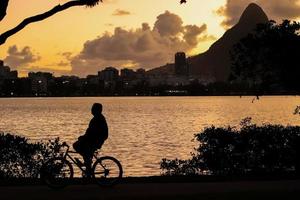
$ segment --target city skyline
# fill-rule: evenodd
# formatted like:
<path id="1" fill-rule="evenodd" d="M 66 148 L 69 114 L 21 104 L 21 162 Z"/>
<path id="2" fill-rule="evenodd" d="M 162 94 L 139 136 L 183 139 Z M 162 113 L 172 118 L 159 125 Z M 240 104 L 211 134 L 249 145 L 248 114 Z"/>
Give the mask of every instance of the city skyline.
<path id="1" fill-rule="evenodd" d="M 36 72 L 28 72 L 27 77 L 18 77 L 18 70 L 12 70 L 0 59 L 0 97 L 31 96 L 77 96 L 104 95 L 102 96 L 111 95 L 117 96 L 126 95 L 133 95 L 137 96 L 165 94 L 170 95 L 184 95 L 188 93 L 188 91 L 182 87 L 187 88 L 190 84 L 197 83 L 196 87 L 200 84 L 208 83 L 207 80 L 189 73 L 189 67 L 188 60 L 184 52 L 177 52 L 174 56 L 175 63 L 172 65 L 174 69 L 165 73 L 157 73 L 154 71 L 141 68 L 135 70 L 128 68 L 119 69 L 111 66 L 97 72 L 97 74 L 90 74 L 83 78 L 73 75 L 67 75 L 55 76 L 53 73 L 40 71 Z"/>
<path id="2" fill-rule="evenodd" d="M 9 39 L 0 49 L 0 58 L 10 62 L 13 69 L 18 69 L 22 77 L 30 71 L 50 71 L 58 75 L 67 74 L 75 74 L 81 76 L 98 71 L 109 65 L 136 68 L 142 67 L 147 69 L 161 66 L 169 62 L 176 51 L 184 51 L 189 55 L 194 55 L 204 51 L 231 26 L 237 22 L 239 16 L 248 3 L 253 1 L 229 1 L 221 0 L 210 2 L 190 1 L 186 4 L 182 5 L 175 1 L 167 0 L 159 3 L 159 7 L 154 6 L 153 1 L 148 0 L 129 3 L 124 0 L 109 0 L 92 9 L 82 8 L 74 8 L 37 24 L 31 25 L 21 32 Z M 123 43 L 119 44 L 127 49 L 126 54 L 122 54 L 118 50 L 120 46 L 118 45 L 110 51 L 103 51 L 108 49 L 107 42 L 119 39 L 119 35 L 131 36 L 142 41 L 150 41 L 157 36 L 154 28 L 160 27 L 161 34 L 164 34 L 165 22 L 171 20 L 175 20 L 173 24 L 178 21 L 178 28 L 185 28 L 184 32 L 176 32 L 181 35 L 189 31 L 195 33 L 194 37 L 190 37 L 180 43 L 173 43 L 170 48 L 165 49 L 165 46 L 157 46 L 159 42 L 153 43 L 149 46 L 142 42 L 139 50 L 134 51 Z M 1 22 L 0 32 L 3 32 L 17 24 L 24 18 L 45 11 L 59 3 L 67 2 L 60 0 L 50 2 L 44 0 L 37 2 L 33 0 L 25 1 L 18 0 L 10 2 L 7 18 Z M 280 1 L 276 4 L 271 4 L 263 0 L 256 1 L 262 6 L 270 17 L 277 20 L 285 18 L 298 19 L 296 12 L 300 9 L 295 0 L 282 8 L 284 1 Z M 91 55 L 87 53 L 93 50 L 93 45 L 102 50 Z M 147 51 L 146 55 L 140 52 L 143 48 Z M 138 34 L 142 32 L 145 38 Z"/>
<path id="3" fill-rule="evenodd" d="M 53 75 L 54 76 L 56 76 L 54 72 L 49 71 L 45 70 L 36 70 L 28 71 L 26 75 L 22 74 L 21 77 L 19 72 L 16 68 L 15 70 L 4 61 L 0 59 L 0 67 L 2 71 L 0 71 L 0 78 L 10 78 L 10 73 L 14 74 L 13 78 L 25 78 L 29 77 L 31 73 L 49 73 Z M 188 69 L 184 69 L 188 67 L 187 58 L 185 52 L 176 52 L 173 57 L 174 57 L 172 61 L 172 62 L 165 64 L 174 66 L 174 71 L 174 75 L 188 75 Z M 96 75 L 103 71 L 105 71 L 108 69 L 112 69 L 117 70 L 117 74 L 121 76 L 122 70 L 128 70 L 136 72 L 138 72 L 142 70 L 146 73 L 147 72 L 151 72 L 151 70 L 156 68 L 146 69 L 142 67 L 138 68 L 123 67 L 121 66 L 114 66 L 110 65 L 99 69 L 98 71 L 94 73 L 88 74 L 85 76 L 81 76 L 74 74 L 62 74 L 57 76 L 57 77 L 70 76 L 75 76 L 79 78 L 85 78 L 92 75 Z M 7 72 L 7 76 L 2 75 L 1 73 L 3 70 Z M 182 56 L 178 60 L 178 54 Z"/>

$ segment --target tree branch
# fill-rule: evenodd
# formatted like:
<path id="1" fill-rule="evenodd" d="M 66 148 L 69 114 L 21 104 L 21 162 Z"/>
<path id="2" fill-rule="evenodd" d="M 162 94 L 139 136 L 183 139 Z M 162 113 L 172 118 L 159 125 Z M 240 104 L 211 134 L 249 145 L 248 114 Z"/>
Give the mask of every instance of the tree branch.
<path id="1" fill-rule="evenodd" d="M 0 21 L 4 20 L 3 19 L 6 15 L 6 11 L 8 6 L 9 0 L 1 0 L 0 3 Z"/>
<path id="2" fill-rule="evenodd" d="M 44 13 L 34 16 L 24 19 L 21 23 L 14 28 L 10 30 L 9 30 L 4 33 L 0 35 L 0 45 L 4 44 L 9 37 L 15 34 L 23 29 L 28 25 L 35 22 L 41 21 L 50 17 L 57 13 L 67 9 L 74 6 L 93 6 L 97 4 L 100 1 L 102 2 L 102 0 L 74 0 L 61 5 L 58 5 L 53 8 L 50 10 Z M 0 0 L 2 1 L 4 0 Z"/>

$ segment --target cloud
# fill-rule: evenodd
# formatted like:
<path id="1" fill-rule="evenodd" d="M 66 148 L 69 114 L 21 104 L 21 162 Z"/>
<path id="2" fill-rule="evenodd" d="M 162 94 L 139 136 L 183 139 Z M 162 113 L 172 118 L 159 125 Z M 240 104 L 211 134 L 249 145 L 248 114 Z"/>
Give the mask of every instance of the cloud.
<path id="1" fill-rule="evenodd" d="M 200 37 L 199 40 L 200 42 L 211 41 L 216 41 L 218 38 L 213 35 L 204 35 Z"/>
<path id="2" fill-rule="evenodd" d="M 183 21 L 179 16 L 168 11 L 166 12 L 158 16 L 153 28 L 147 23 L 143 23 L 140 28 L 128 30 L 120 27 L 116 27 L 113 33 L 106 33 L 93 40 L 86 41 L 82 50 L 80 53 L 72 58 L 71 62 L 73 73 L 83 76 L 87 74 L 95 73 L 105 67 L 110 65 L 119 67 L 130 66 L 134 67 L 153 68 L 173 61 L 174 54 L 178 51 L 183 51 L 188 52 L 197 47 L 199 40 L 210 38 L 205 34 L 208 27 L 204 24 L 200 26 L 194 25 L 183 25 Z"/>
<path id="3" fill-rule="evenodd" d="M 119 9 L 116 9 L 113 13 L 112 15 L 115 16 L 123 16 L 130 15 L 132 14 L 128 11 Z"/>
<path id="4" fill-rule="evenodd" d="M 61 61 L 58 63 L 57 62 L 57 66 L 64 67 L 70 66 L 68 65 L 71 63 L 67 62 Z"/>
<path id="5" fill-rule="evenodd" d="M 217 10 L 217 14 L 224 17 L 222 24 L 225 27 L 230 27 L 238 22 L 239 19 L 243 11 L 247 6 L 249 4 L 253 2 L 256 3 L 262 7 L 265 11 L 269 18 L 277 21 L 280 22 L 284 19 L 292 19 L 292 20 L 297 18 L 300 17 L 300 4 L 299 0 L 255 0 L 257 1 L 249 0 L 226 0 L 226 4 L 222 7 Z"/>
<path id="6" fill-rule="evenodd" d="M 187 43 L 192 46 L 196 46 L 197 45 L 199 40 L 198 36 L 207 29 L 207 25 L 205 24 L 204 24 L 200 27 L 199 27 L 195 25 L 189 25 L 185 26 L 185 33 L 184 38 Z"/>
<path id="7" fill-rule="evenodd" d="M 68 74 L 70 71 L 70 61 L 72 57 L 72 53 L 70 52 L 65 52 L 56 54 L 62 57 L 62 58 L 59 62 L 55 62 L 41 65 L 37 65 L 35 62 L 41 60 L 40 56 L 34 54 L 30 48 L 31 47 L 25 47 L 19 51 L 16 45 L 9 47 L 8 54 L 8 56 L 3 60 L 13 69 L 17 69 L 20 74 L 25 75 L 29 72 L 47 71 L 48 72 L 55 73 L 55 75 L 59 75 Z"/>
<path id="8" fill-rule="evenodd" d="M 161 36 L 175 36 L 183 30 L 183 25 L 182 27 L 183 22 L 181 18 L 177 15 L 169 12 L 170 11 L 166 11 L 165 13 L 158 16 L 154 26 L 154 30 L 155 29 L 159 32 Z"/>
<path id="9" fill-rule="evenodd" d="M 55 71 L 59 72 L 64 71 L 70 71 L 70 63 L 73 57 L 73 53 L 71 52 L 59 52 L 61 53 L 56 54 L 62 57 L 62 59 L 58 62 L 52 63 L 45 66 L 43 68 L 47 69 L 51 69 L 53 72 Z"/>
<path id="10" fill-rule="evenodd" d="M 27 46 L 19 50 L 17 46 L 15 45 L 11 46 L 10 46 L 7 52 L 8 55 L 7 56 L 4 60 L 12 69 L 17 69 L 21 68 L 26 67 L 31 64 L 34 63 L 40 59 L 41 58 L 37 55 L 36 54 L 35 56 L 30 47 Z"/>
<path id="11" fill-rule="evenodd" d="M 73 53 L 71 52 L 62 52 L 64 53 L 59 53 L 59 55 L 60 55 L 66 59 L 66 60 L 70 61 L 72 58 Z"/>

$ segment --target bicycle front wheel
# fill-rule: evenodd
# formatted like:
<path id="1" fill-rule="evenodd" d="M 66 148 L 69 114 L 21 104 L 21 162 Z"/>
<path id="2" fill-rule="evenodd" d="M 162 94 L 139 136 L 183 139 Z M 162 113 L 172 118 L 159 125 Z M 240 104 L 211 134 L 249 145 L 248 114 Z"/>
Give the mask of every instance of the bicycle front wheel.
<path id="1" fill-rule="evenodd" d="M 93 175 L 96 181 L 96 183 L 102 186 L 111 186 L 117 184 L 121 179 L 123 175 L 123 171 L 121 163 L 115 158 L 113 157 L 107 156 L 97 159 L 93 166 Z"/>
<path id="2" fill-rule="evenodd" d="M 63 158 L 53 158 L 48 161 L 42 166 L 41 173 L 41 177 L 44 182 L 50 187 L 56 189 L 60 189 L 66 186 L 69 182 L 72 177 L 73 179 L 73 168 L 70 162 Z"/>

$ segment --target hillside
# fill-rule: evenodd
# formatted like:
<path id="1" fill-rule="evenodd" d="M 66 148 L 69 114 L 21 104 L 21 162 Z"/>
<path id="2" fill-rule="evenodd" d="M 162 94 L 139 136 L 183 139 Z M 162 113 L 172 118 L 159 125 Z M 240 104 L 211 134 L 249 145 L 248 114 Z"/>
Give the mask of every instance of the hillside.
<path id="1" fill-rule="evenodd" d="M 190 65 L 190 71 L 191 75 L 198 75 L 202 77 L 212 77 L 218 81 L 226 81 L 230 73 L 230 50 L 232 49 L 233 45 L 239 42 L 239 40 L 246 36 L 253 31 L 257 24 L 261 23 L 265 23 L 269 20 L 267 16 L 261 7 L 256 4 L 252 3 L 247 6 L 247 7 L 242 14 L 238 23 L 230 29 L 225 32 L 223 36 L 219 39 L 205 52 L 201 54 L 188 58 L 188 61 Z M 154 74 L 165 74 L 167 73 L 172 74 L 174 70 L 174 65 L 169 64 L 161 67 L 150 70 L 149 73 Z"/>

